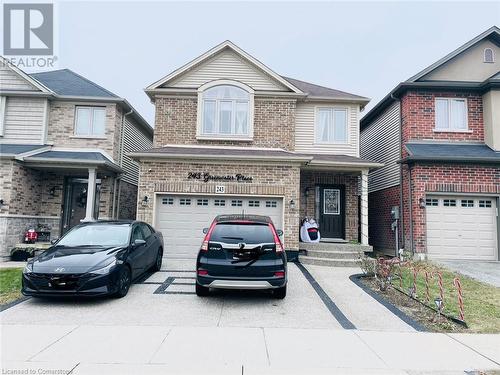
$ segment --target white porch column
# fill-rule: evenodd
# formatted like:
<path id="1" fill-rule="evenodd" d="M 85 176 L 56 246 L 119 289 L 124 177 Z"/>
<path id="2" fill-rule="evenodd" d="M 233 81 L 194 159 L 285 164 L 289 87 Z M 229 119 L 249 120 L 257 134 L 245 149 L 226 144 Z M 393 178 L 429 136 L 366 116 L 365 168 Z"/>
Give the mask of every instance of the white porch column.
<path id="1" fill-rule="evenodd" d="M 364 245 L 368 245 L 368 174 L 369 170 L 366 169 L 361 171 L 361 216 L 360 214 L 361 221 L 360 226 L 361 224 L 361 243 Z"/>
<path id="2" fill-rule="evenodd" d="M 91 221 L 95 220 L 94 215 L 95 194 L 96 192 L 96 170 L 92 168 L 88 168 L 88 185 L 87 190 L 86 211 L 86 215 L 82 222 Z"/>

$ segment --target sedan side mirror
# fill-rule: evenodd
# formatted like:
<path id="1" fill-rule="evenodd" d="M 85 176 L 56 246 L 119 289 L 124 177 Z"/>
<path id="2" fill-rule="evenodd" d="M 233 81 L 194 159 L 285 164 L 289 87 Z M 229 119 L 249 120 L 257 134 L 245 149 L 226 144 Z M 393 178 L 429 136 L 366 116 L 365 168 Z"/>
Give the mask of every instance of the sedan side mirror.
<path id="1" fill-rule="evenodd" d="M 55 238 L 50 241 L 51 245 L 52 245 L 56 244 L 59 239 L 60 238 Z"/>
<path id="2" fill-rule="evenodd" d="M 202 232 L 204 233 L 202 234 L 207 234 L 209 229 L 207 228 L 203 228 Z"/>
<path id="3" fill-rule="evenodd" d="M 134 247 L 138 247 L 146 244 L 146 241 L 142 239 L 135 239 L 133 245 Z"/>
<path id="4" fill-rule="evenodd" d="M 279 229 L 277 230 L 276 231 L 277 235 L 280 237 L 284 236 L 283 235 L 283 231 Z"/>

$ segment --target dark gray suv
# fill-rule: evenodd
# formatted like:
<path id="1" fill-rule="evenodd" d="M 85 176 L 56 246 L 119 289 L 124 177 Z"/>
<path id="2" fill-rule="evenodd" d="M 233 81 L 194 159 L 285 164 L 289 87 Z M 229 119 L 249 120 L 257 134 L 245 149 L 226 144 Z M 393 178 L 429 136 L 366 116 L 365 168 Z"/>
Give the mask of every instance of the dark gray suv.
<path id="1" fill-rule="evenodd" d="M 201 296 L 207 296 L 210 289 L 235 289 L 272 290 L 275 297 L 281 299 L 285 298 L 287 285 L 287 266 L 286 255 L 280 237 L 281 231 L 277 231 L 269 217 L 254 215 L 220 215 L 215 218 L 210 227 L 204 230 L 205 236 L 197 258 L 196 295 Z"/>

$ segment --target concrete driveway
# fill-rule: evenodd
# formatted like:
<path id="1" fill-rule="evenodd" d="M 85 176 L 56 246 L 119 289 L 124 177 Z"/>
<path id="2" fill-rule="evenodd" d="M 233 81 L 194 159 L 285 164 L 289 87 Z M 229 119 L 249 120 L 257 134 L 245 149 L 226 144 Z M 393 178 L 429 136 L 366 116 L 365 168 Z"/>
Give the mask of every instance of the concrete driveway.
<path id="1" fill-rule="evenodd" d="M 30 299 L 0 313 L 1 327 L 1 366 L 4 373 L 33 370 L 38 373 L 105 374 L 127 374 L 204 373 L 208 374 L 317 373 L 402 374 L 410 371 L 458 371 L 480 369 L 500 369 L 500 336 L 447 335 L 416 332 L 361 290 L 347 278 L 358 269 L 339 269 L 310 266 L 306 269 L 289 263 L 289 293 L 285 300 L 275 300 L 265 293 L 249 292 L 216 293 L 207 298 L 199 298 L 194 294 L 193 261 L 168 260 L 165 268 L 134 285 L 124 299 L 74 300 L 58 300 Z M 348 320 L 350 329 L 344 329 Z"/>
<path id="2" fill-rule="evenodd" d="M 451 270 L 485 283 L 498 287 L 500 287 L 500 262 L 464 260 L 445 260 L 436 262 Z"/>

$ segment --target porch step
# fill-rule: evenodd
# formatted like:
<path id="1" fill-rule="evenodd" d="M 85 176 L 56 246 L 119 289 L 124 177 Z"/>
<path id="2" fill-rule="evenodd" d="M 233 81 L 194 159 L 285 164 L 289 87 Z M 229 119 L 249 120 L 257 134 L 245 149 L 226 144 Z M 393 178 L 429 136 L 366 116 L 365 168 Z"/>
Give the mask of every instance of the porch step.
<path id="1" fill-rule="evenodd" d="M 359 267 L 359 264 L 356 258 L 344 259 L 337 259 L 318 257 L 304 256 L 300 255 L 299 258 L 300 263 L 304 264 L 313 265 L 325 266 L 332 267 Z"/>
<path id="2" fill-rule="evenodd" d="M 356 251 L 347 251 L 333 250 L 335 251 L 329 250 L 306 250 L 306 253 L 308 257 L 318 258 L 339 259 L 357 259 L 358 252 Z"/>
<path id="3" fill-rule="evenodd" d="M 331 243 L 325 242 L 313 243 L 309 243 L 299 242 L 299 250 L 312 251 L 319 251 L 342 252 L 350 252 L 354 254 L 361 252 L 372 252 L 373 250 L 372 246 L 368 245 L 355 244 L 351 243 Z"/>

